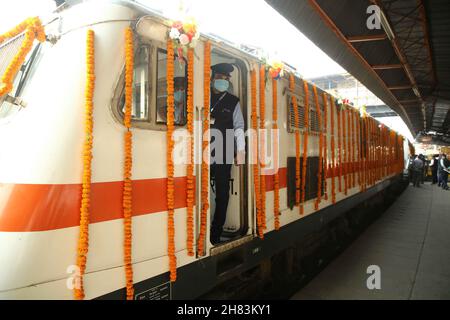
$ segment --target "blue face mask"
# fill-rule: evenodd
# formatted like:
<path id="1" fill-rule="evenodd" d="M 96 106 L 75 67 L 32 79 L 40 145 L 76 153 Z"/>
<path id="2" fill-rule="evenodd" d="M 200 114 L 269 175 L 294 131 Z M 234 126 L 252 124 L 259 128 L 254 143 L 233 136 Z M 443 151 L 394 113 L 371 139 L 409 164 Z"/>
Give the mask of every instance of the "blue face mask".
<path id="1" fill-rule="evenodd" d="M 177 102 L 183 101 L 182 100 L 184 96 L 184 91 L 175 91 L 174 94 L 174 100 Z"/>
<path id="2" fill-rule="evenodd" d="M 215 79 L 214 82 L 214 88 L 220 92 L 225 92 L 229 87 L 229 82 L 227 80 L 223 79 Z"/>

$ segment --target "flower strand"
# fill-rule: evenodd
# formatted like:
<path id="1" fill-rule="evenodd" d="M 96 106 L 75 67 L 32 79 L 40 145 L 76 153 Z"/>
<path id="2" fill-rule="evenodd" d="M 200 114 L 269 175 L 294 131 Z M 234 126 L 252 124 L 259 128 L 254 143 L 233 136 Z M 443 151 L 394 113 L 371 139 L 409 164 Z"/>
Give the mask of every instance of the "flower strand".
<path id="1" fill-rule="evenodd" d="M 126 129 L 124 136 L 124 149 L 125 153 L 124 158 L 124 173 L 123 196 L 124 237 L 124 261 L 126 277 L 126 296 L 127 300 L 132 300 L 134 296 L 132 258 L 132 172 L 132 132 L 130 131 L 131 125 L 132 94 L 133 86 L 134 59 L 133 36 L 132 30 L 129 26 L 125 31 L 125 99 L 124 122 Z"/>
<path id="2" fill-rule="evenodd" d="M 188 78 L 187 105 L 187 128 L 189 136 L 188 143 L 188 158 L 187 171 L 187 251 L 189 256 L 194 256 L 194 226 L 193 211 L 195 190 L 194 175 L 193 143 L 194 129 L 193 123 L 194 113 L 193 99 L 194 85 L 194 48 L 188 48 Z"/>
<path id="3" fill-rule="evenodd" d="M 13 38 L 23 32 L 25 32 L 24 39 L 17 53 L 11 60 L 0 80 L 0 97 L 10 92 L 13 88 L 13 83 L 17 74 L 24 62 L 26 57 L 31 50 L 35 39 L 41 42 L 45 41 L 45 31 L 38 16 L 33 18 L 29 18 L 24 21 L 14 28 L 0 36 L 0 44 L 4 42 L 7 39 Z"/>
<path id="4" fill-rule="evenodd" d="M 168 251 L 170 275 L 170 281 L 172 282 L 176 281 L 177 273 L 177 262 L 175 252 L 175 237 L 174 214 L 175 199 L 174 182 L 174 166 L 172 154 L 174 147 L 173 135 L 174 129 L 174 51 L 172 39 L 167 42 L 167 60 L 166 71 L 167 93 L 167 131 L 166 135 L 167 147 L 167 189 L 168 223 Z"/>
<path id="5" fill-rule="evenodd" d="M 210 95 L 210 77 L 211 55 L 211 45 L 209 41 L 204 43 L 203 90 L 203 122 L 202 126 L 203 130 L 202 152 L 201 175 L 202 182 L 201 183 L 201 205 L 200 230 L 197 245 L 197 253 L 200 257 L 204 255 L 204 245 L 206 233 L 207 216 L 209 207 L 209 164 L 205 161 L 205 157 L 209 157 L 209 137 L 206 137 L 209 130 L 209 117 Z"/>
<path id="6" fill-rule="evenodd" d="M 80 222 L 78 243 L 77 258 L 76 264 L 79 269 L 79 283 L 74 290 L 74 298 L 78 300 L 83 300 L 85 296 L 84 289 L 84 276 L 86 268 L 87 256 L 89 245 L 89 225 L 90 207 L 91 185 L 91 170 L 92 158 L 93 136 L 93 98 L 95 83 L 95 69 L 94 46 L 94 31 L 88 29 L 86 43 L 86 76 L 85 99 L 85 136 L 83 146 L 83 158 L 82 187 L 80 213 Z"/>
<path id="7" fill-rule="evenodd" d="M 308 148 L 308 143 L 309 121 L 309 90 L 307 81 L 303 79 L 304 89 L 304 97 L 305 113 L 304 120 L 305 128 L 304 132 L 303 153 L 302 173 L 301 178 L 301 195 L 300 214 L 303 215 L 304 213 L 304 205 L 305 199 L 306 193 L 305 195 L 306 179 L 307 170 Z"/>
<path id="8" fill-rule="evenodd" d="M 273 132 L 274 132 L 273 137 L 273 156 L 275 165 L 279 164 L 278 163 L 278 127 L 277 123 L 278 119 L 277 115 L 278 103 L 277 105 L 278 99 L 278 82 L 276 79 L 272 79 L 272 95 L 273 99 L 272 104 L 272 110 Z M 279 174 L 278 169 L 276 166 L 275 169 L 276 171 L 274 175 L 274 226 L 275 230 L 279 230 L 280 226 L 279 215 L 280 217 L 280 208 L 279 185 Z"/>

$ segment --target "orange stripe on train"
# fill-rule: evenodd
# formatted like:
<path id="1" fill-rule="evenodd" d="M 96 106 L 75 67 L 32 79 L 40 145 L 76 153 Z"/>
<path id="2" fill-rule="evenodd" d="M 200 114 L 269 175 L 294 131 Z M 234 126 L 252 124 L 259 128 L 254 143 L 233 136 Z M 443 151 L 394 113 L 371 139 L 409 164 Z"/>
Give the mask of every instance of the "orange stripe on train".
<path id="1" fill-rule="evenodd" d="M 43 231 L 79 226 L 79 215 L 81 196 L 81 184 L 0 184 L 0 232 L 20 232 Z M 91 206 L 90 223 L 103 222 L 122 218 L 122 181 L 112 182 L 91 183 Z M 167 178 L 136 180 L 132 181 L 133 195 L 133 216 L 167 211 L 166 190 Z M 175 208 L 181 208 L 186 207 L 186 177 L 176 177 L 175 182 Z M 280 168 L 280 188 L 286 187 L 286 168 Z M 266 176 L 267 191 L 273 190 L 273 176 Z"/>

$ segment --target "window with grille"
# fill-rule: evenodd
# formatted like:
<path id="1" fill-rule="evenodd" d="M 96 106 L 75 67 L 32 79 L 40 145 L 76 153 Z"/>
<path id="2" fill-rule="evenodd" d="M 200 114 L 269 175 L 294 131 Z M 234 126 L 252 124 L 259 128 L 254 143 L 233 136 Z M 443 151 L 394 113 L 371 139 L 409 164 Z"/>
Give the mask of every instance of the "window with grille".
<path id="1" fill-rule="evenodd" d="M 292 100 L 292 96 L 288 94 L 288 104 L 289 108 L 288 117 L 288 128 L 289 132 L 293 132 L 295 128 L 296 129 L 302 129 L 304 128 L 305 118 L 305 112 L 303 102 L 303 100 L 297 97 L 297 106 L 299 121 L 298 126 L 296 125 L 295 120 L 294 104 Z"/>

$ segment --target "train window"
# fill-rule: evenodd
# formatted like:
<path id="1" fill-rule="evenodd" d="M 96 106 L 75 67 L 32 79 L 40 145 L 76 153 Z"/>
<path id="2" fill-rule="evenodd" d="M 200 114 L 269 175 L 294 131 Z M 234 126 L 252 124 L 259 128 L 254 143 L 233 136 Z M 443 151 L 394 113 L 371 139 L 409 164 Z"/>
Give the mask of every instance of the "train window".
<path id="1" fill-rule="evenodd" d="M 133 73 L 134 81 L 133 89 L 132 108 L 132 120 L 137 121 L 148 121 L 149 97 L 148 95 L 149 91 L 149 84 L 148 80 L 149 70 L 149 53 L 150 47 L 143 45 L 136 50 L 134 64 L 134 75 Z M 121 116 L 123 117 L 125 105 L 125 95 L 124 84 L 123 86 L 120 103 L 121 107 Z"/>
<path id="2" fill-rule="evenodd" d="M 181 62 L 175 53 L 174 70 L 174 94 L 175 106 L 174 123 L 177 125 L 186 125 L 186 109 L 187 75 L 187 67 L 186 69 L 187 62 L 184 58 Z M 165 124 L 167 120 L 167 85 L 166 83 L 167 79 L 166 75 L 167 55 L 167 51 L 162 49 L 158 49 L 157 56 L 157 73 L 156 96 L 156 122 L 160 124 Z"/>
<path id="3" fill-rule="evenodd" d="M 34 62 L 40 53 L 41 44 L 37 44 L 26 58 L 24 63 L 21 67 L 16 76 L 13 83 L 13 88 L 9 94 L 6 94 L 0 97 L 0 119 L 6 119 L 15 114 L 25 106 L 25 102 L 20 97 L 22 96 L 25 85 L 36 64 Z M 10 63 L 20 49 L 25 37 L 25 33 L 23 33 L 1 45 L 0 46 L 0 77 L 4 74 Z"/>

